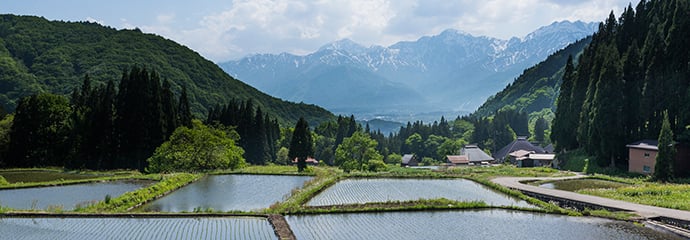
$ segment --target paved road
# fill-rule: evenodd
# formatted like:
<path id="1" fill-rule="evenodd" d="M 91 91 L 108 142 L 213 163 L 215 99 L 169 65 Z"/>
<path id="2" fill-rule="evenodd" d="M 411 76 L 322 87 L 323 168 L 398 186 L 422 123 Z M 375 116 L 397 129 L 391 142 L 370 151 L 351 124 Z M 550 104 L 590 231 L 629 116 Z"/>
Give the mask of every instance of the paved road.
<path id="1" fill-rule="evenodd" d="M 588 195 L 580 194 L 572 192 L 560 190 L 543 188 L 541 187 L 520 183 L 520 181 L 532 180 L 560 180 L 587 177 L 579 175 L 576 176 L 556 178 L 504 177 L 495 178 L 490 181 L 510 188 L 537 193 L 556 197 L 566 199 L 595 204 L 603 206 L 627 210 L 646 218 L 651 218 L 661 216 L 688 221 L 690 221 L 690 212 L 686 211 L 664 208 L 627 202 L 623 201 Z"/>

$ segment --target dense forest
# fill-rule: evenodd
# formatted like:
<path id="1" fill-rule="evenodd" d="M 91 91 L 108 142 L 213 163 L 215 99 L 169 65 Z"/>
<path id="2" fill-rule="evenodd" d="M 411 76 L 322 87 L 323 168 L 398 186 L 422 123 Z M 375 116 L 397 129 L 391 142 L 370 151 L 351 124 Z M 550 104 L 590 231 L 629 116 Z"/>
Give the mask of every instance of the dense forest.
<path id="1" fill-rule="evenodd" d="M 168 81 L 162 81 L 157 72 L 133 66 L 129 71 L 124 71 L 116 89 L 113 79 L 104 84 L 92 84 L 91 78 L 87 75 L 83 78 L 82 86 L 73 91 L 70 99 L 64 96 L 45 93 L 28 96 L 19 100 L 9 131 L 4 130 L 9 138 L 7 152 L 2 153 L 5 158 L 2 165 L 12 167 L 61 166 L 71 169 L 120 169 L 124 168 L 144 170 L 147 165 L 145 160 L 180 126 L 191 126 L 192 117 L 187 96 L 184 88 L 179 97 L 175 97 Z"/>
<path id="2" fill-rule="evenodd" d="M 15 109 L 20 98 L 38 93 L 51 93 L 61 95 L 66 95 L 79 86 L 84 75 L 89 75 L 95 84 L 105 84 L 112 79 L 120 79 L 121 72 L 134 64 L 146 63 L 149 69 L 159 73 L 161 79 L 167 79 L 173 92 L 179 95 L 186 88 L 192 113 L 199 117 L 207 115 L 209 108 L 235 99 L 243 101 L 254 98 L 254 104 L 261 107 L 263 111 L 276 117 L 280 123 L 293 125 L 302 115 L 312 125 L 334 118 L 332 114 L 322 108 L 313 105 L 290 103 L 267 95 L 231 77 L 214 64 L 190 49 L 174 42 L 153 34 L 145 34 L 138 30 L 118 30 L 100 25 L 96 23 L 51 21 L 39 17 L 7 15 L 0 15 L 0 105 L 11 112 Z"/>
<path id="3" fill-rule="evenodd" d="M 591 42 L 581 55 L 576 66 L 570 61 L 564 73 L 553 129 L 552 138 L 558 150 L 567 150 L 582 148 L 589 154 L 597 157 L 597 163 L 602 166 L 627 166 L 625 145 L 641 139 L 658 139 L 662 124 L 663 113 L 667 111 L 671 128 L 677 141 L 686 142 L 690 124 L 690 42 L 690 2 L 682 0 L 652 0 L 640 2 L 635 8 L 628 6 L 618 19 L 612 12 L 605 22 L 601 23 L 598 32 L 593 35 Z"/>

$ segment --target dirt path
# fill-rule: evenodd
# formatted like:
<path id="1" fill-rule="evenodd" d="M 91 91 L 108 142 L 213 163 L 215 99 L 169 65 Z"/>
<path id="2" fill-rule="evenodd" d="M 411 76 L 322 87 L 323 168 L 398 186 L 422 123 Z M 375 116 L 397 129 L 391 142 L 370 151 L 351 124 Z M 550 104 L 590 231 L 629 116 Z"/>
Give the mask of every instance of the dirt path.
<path id="1" fill-rule="evenodd" d="M 277 214 L 272 214 L 268 215 L 268 220 L 273 226 L 275 232 L 279 239 L 284 240 L 295 240 L 296 238 L 289 225 L 283 215 Z"/>

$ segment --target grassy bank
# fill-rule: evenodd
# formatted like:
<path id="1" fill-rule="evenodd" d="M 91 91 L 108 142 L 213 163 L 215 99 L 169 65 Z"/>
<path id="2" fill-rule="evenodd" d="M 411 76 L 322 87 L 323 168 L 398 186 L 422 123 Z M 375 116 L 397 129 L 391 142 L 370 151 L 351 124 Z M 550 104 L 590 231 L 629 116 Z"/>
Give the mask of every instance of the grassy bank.
<path id="1" fill-rule="evenodd" d="M 450 200 L 442 198 L 440 199 L 423 199 L 411 201 L 390 201 L 378 203 L 350 204 L 327 206 L 313 206 L 305 207 L 298 211 L 294 212 L 294 214 L 339 213 L 368 212 L 402 211 L 435 210 L 446 210 L 469 209 L 476 209 L 487 208 L 491 207 L 482 201 L 471 201 L 467 202 Z"/>
<path id="2" fill-rule="evenodd" d="M 139 189 L 138 190 L 126 193 L 118 197 L 111 199 L 107 197 L 102 201 L 87 207 L 74 210 L 80 212 L 125 212 L 130 210 L 147 202 L 165 195 L 166 194 L 197 180 L 204 175 L 200 174 L 180 173 L 173 173 L 175 174 L 157 175 L 151 175 L 157 177 L 160 181 L 157 183 L 148 187 Z"/>
<path id="3" fill-rule="evenodd" d="M 111 181 L 131 179 L 152 180 L 156 180 L 156 176 L 142 174 L 136 171 L 64 171 L 59 169 L 47 168 L 37 168 L 33 169 L 8 169 L 0 170 L 0 175 L 8 181 L 4 184 L 0 184 L 0 189 L 11 189 L 37 187 L 55 186 L 96 182 Z"/>
<path id="4" fill-rule="evenodd" d="M 586 194 L 636 203 L 661 207 L 690 211 L 690 185 L 686 184 L 674 184 L 650 182 L 642 182 L 633 186 L 617 188 L 618 189 L 586 189 L 575 192 Z"/>
<path id="5" fill-rule="evenodd" d="M 305 185 L 301 188 L 292 190 L 291 195 L 286 201 L 276 203 L 270 206 L 265 212 L 269 213 L 288 214 L 301 211 L 303 205 L 313 197 L 325 189 L 347 176 L 338 169 L 331 167 L 314 167 L 313 171 L 315 175 L 312 180 L 305 182 Z"/>

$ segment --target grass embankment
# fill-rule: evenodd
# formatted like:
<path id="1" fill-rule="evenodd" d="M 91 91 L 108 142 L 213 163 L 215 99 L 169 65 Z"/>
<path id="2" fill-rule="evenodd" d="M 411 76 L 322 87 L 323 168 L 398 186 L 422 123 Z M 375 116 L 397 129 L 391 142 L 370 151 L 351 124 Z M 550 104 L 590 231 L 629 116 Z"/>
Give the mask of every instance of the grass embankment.
<path id="1" fill-rule="evenodd" d="M 345 178 L 346 175 L 338 169 L 331 167 L 309 167 L 315 174 L 314 178 L 309 181 L 307 181 L 303 187 L 298 189 L 293 189 L 289 198 L 285 201 L 275 203 L 265 210 L 266 213 L 287 214 L 295 213 L 301 211 L 303 205 L 313 197 L 338 181 Z"/>
<path id="2" fill-rule="evenodd" d="M 110 199 L 106 197 L 106 199 L 88 207 L 77 209 L 74 211 L 83 212 L 94 212 L 98 213 L 107 212 L 125 212 L 130 210 L 147 202 L 162 196 L 170 192 L 197 180 L 204 175 L 200 174 L 179 173 L 173 173 L 175 174 L 157 175 L 153 175 L 158 177 L 160 181 L 157 183 L 148 187 L 139 189 L 135 191 L 128 192 L 118 197 Z"/>
<path id="3" fill-rule="evenodd" d="M 411 201 L 391 201 L 376 203 L 352 204 L 348 204 L 328 206 L 308 206 L 295 213 L 305 214 L 322 213 L 343 213 L 366 212 L 406 211 L 429 210 L 437 210 L 478 209 L 487 208 L 491 207 L 482 201 L 473 201 L 467 202 L 457 201 L 442 198 L 438 199 L 422 199 Z"/>
<path id="4" fill-rule="evenodd" d="M 302 172 L 298 172 L 296 166 L 274 165 L 268 165 L 264 166 L 256 165 L 252 165 L 240 169 L 219 171 L 215 171 L 208 173 L 213 175 L 230 174 L 245 174 L 268 175 L 294 175 L 311 176 L 315 176 L 317 169 L 322 169 L 319 167 L 309 167 Z"/>
<path id="5" fill-rule="evenodd" d="M 64 171 L 59 169 L 49 168 L 36 168 L 34 169 L 8 169 L 0 170 L 0 176 L 7 180 L 5 183 L 0 185 L 0 189 L 10 189 L 65 185 L 85 183 L 132 179 L 151 180 L 156 180 L 155 177 L 142 174 L 136 171 L 109 171 L 105 172 L 97 171 Z"/>

